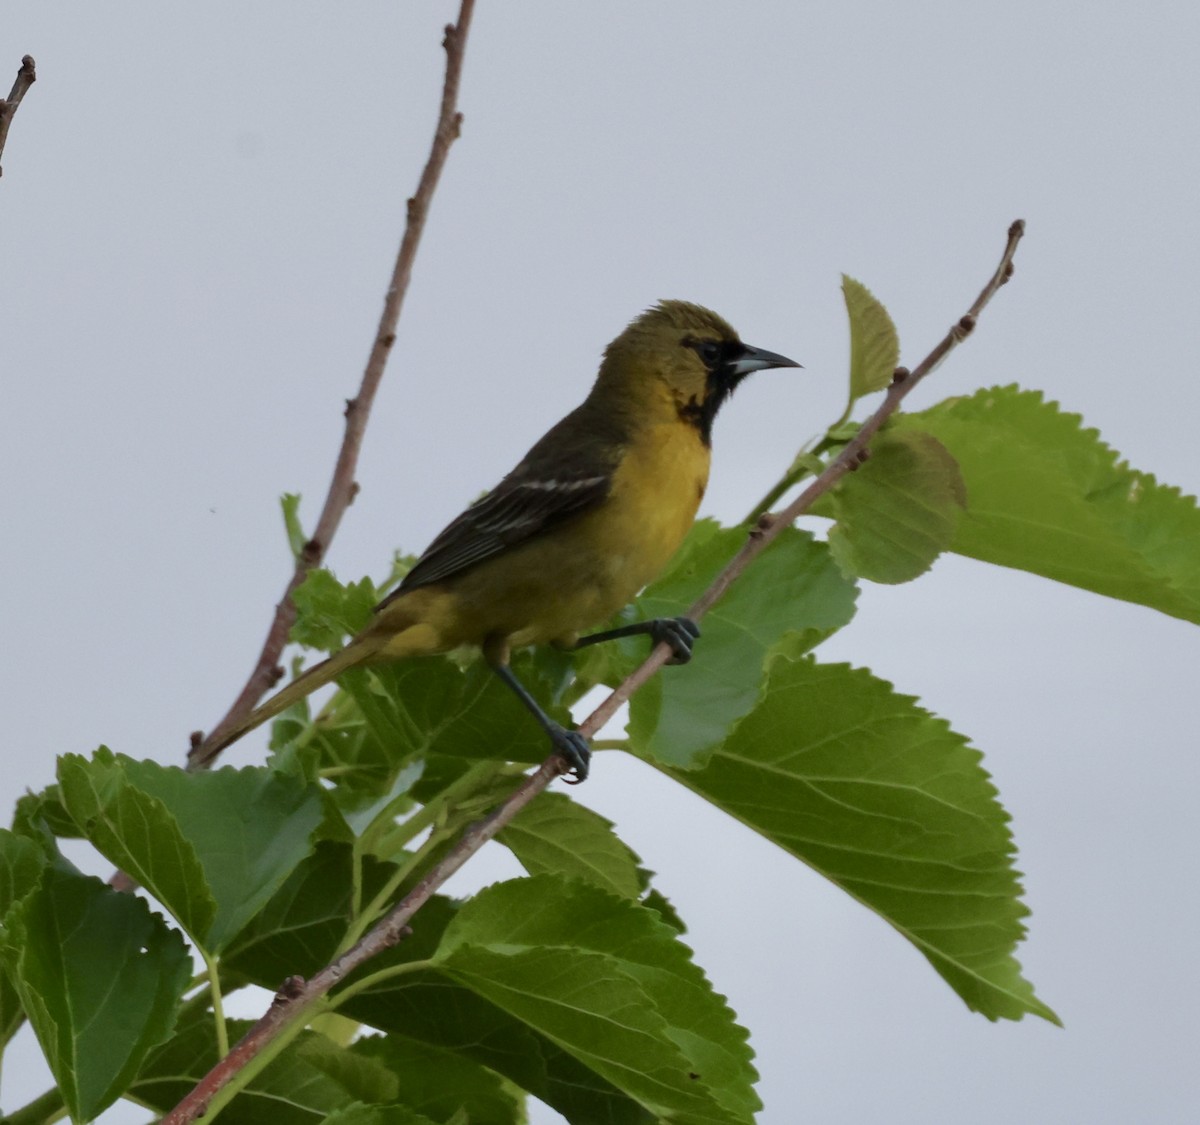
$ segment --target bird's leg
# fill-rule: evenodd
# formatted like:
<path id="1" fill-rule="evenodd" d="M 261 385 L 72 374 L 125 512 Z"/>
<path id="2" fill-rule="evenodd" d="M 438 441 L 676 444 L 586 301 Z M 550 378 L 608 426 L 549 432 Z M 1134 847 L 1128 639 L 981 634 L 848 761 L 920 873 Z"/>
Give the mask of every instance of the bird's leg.
<path id="1" fill-rule="evenodd" d="M 696 622 L 685 616 L 671 618 L 658 618 L 588 635 L 576 641 L 573 647 L 579 649 L 596 643 L 633 635 L 649 634 L 655 644 L 666 643 L 671 649 L 673 654 L 668 663 L 673 664 L 685 664 L 692 658 L 694 641 L 700 636 L 700 629 Z"/>
<path id="2" fill-rule="evenodd" d="M 565 779 L 572 784 L 577 784 L 585 780 L 588 774 L 591 751 L 587 739 L 577 731 L 568 730 L 549 717 L 504 661 L 493 659 L 489 656 L 488 660 L 493 670 L 511 689 L 531 713 L 547 733 L 555 751 L 565 759 L 570 766 L 570 775 Z"/>

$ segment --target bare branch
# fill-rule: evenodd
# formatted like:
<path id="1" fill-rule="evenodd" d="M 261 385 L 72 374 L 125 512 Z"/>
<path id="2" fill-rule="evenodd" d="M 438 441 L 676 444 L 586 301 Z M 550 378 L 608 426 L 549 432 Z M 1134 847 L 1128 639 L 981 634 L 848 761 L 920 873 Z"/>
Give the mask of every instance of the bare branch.
<path id="1" fill-rule="evenodd" d="M 0 157 L 2 157 L 11 122 L 25 94 L 36 80 L 36 66 L 32 56 L 24 55 L 8 99 L 0 99 Z M 0 177 L 3 173 L 2 166 L 0 166 Z"/>
<path id="2" fill-rule="evenodd" d="M 320 999 L 362 964 L 402 940 L 413 915 L 456 872 L 556 778 L 569 771 L 567 762 L 553 754 L 486 818 L 468 827 L 455 845 L 396 906 L 353 947 L 310 979 L 290 978 L 276 996 L 269 1010 L 166 1118 L 161 1125 L 183 1125 L 204 1115 L 214 1098 L 249 1061 L 306 1018 Z M 695 604 L 690 614 L 697 618 L 710 609 L 767 544 L 860 461 L 872 437 L 914 386 L 937 366 L 972 331 L 976 318 L 1012 273 L 1012 260 L 1025 225 L 1019 220 L 1010 227 L 1006 249 L 997 270 L 969 311 L 912 373 L 900 369 L 882 404 L 841 452 L 795 501 L 777 516 L 765 516 L 751 532 L 749 541 Z M 590 737 L 666 662 L 671 650 L 664 643 L 583 722 L 579 730 Z"/>
<path id="3" fill-rule="evenodd" d="M 217 745 L 223 735 L 241 720 L 283 675 L 278 663 L 296 615 L 291 596 L 313 567 L 320 565 L 345 512 L 356 492 L 355 473 L 370 410 L 396 336 L 396 329 L 431 202 L 451 146 L 460 133 L 463 118 L 457 107 L 462 68 L 474 0 L 462 0 L 457 23 L 446 26 L 443 44 L 447 57 L 441 104 L 431 151 L 414 194 L 407 202 L 407 223 L 386 294 L 380 321 L 357 394 L 346 404 L 344 436 L 325 501 L 311 540 L 305 546 L 279 603 L 255 667 L 233 704 L 205 738 L 195 737 L 187 759 L 190 770 L 209 766 L 219 751 L 206 749 Z"/>

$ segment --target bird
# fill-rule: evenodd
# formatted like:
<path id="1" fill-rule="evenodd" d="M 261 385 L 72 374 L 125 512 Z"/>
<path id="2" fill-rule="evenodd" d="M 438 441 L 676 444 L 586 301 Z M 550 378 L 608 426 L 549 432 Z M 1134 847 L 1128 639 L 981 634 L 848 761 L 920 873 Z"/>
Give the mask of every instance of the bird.
<path id="1" fill-rule="evenodd" d="M 687 663 L 700 629 L 689 617 L 654 619 L 585 635 L 583 631 L 606 621 L 663 571 L 692 526 L 708 482 L 713 420 L 745 376 L 759 370 L 802 366 L 785 356 L 743 343 L 729 323 L 711 310 L 685 301 L 663 300 L 637 317 L 607 346 L 593 387 L 583 402 L 552 427 L 497 486 L 472 504 L 440 532 L 391 593 L 376 605 L 370 622 L 340 650 L 306 670 L 204 750 L 206 759 L 349 669 L 474 646 L 547 732 L 553 751 L 565 760 L 567 780 L 577 784 L 589 775 L 590 748 L 586 737 L 551 720 L 508 666 L 512 650 L 537 644 L 572 649 L 639 633 L 671 646 L 671 663 Z"/>

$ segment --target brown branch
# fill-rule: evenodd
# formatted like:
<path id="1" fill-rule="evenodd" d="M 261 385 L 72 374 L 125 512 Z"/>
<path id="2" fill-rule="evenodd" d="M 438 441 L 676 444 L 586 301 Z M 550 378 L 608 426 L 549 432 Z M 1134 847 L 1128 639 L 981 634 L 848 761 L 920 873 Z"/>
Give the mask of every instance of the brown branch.
<path id="1" fill-rule="evenodd" d="M 161 1125 L 183 1125 L 205 1114 L 213 1099 L 247 1063 L 290 1028 L 296 1027 L 324 995 L 364 963 L 402 940 L 413 915 L 457 871 L 557 777 L 569 771 L 567 762 L 553 754 L 487 817 L 466 829 L 457 843 L 395 907 L 353 947 L 307 981 L 291 977 L 276 996 L 269 1010 L 166 1118 Z M 752 531 L 748 542 L 689 611 L 698 618 L 716 603 L 729 586 L 768 544 L 844 475 L 860 463 L 869 441 L 917 383 L 932 371 L 973 330 L 977 317 L 1012 273 L 1013 258 L 1025 224 L 1019 219 L 1009 229 L 1008 240 L 1000 265 L 971 308 L 912 373 L 900 368 L 880 407 L 824 471 L 781 514 L 764 517 Z M 579 727 L 589 738 L 606 723 L 623 703 L 666 662 L 671 650 L 661 643 L 646 661 L 620 685 Z"/>
<path id="2" fill-rule="evenodd" d="M 2 157 L 11 122 L 25 94 L 36 80 L 36 66 L 32 56 L 24 55 L 8 99 L 0 99 L 0 157 Z M 3 173 L 2 165 L 0 166 L 0 177 Z"/>
<path id="3" fill-rule="evenodd" d="M 438 119 L 431 150 L 414 195 L 407 202 L 407 222 L 385 298 L 380 320 L 357 395 L 346 404 L 344 436 L 325 501 L 312 538 L 306 543 L 279 603 L 253 672 L 232 705 L 205 738 L 194 734 L 187 761 L 190 770 L 209 766 L 219 751 L 209 749 L 253 709 L 257 702 L 283 676 L 279 661 L 296 615 L 291 596 L 313 567 L 320 565 L 345 512 L 356 492 L 355 471 L 371 407 L 396 336 L 396 328 L 431 202 L 451 146 L 459 134 L 463 118 L 457 107 L 462 65 L 475 0 L 462 0 L 457 23 L 445 27 L 446 70 Z"/>

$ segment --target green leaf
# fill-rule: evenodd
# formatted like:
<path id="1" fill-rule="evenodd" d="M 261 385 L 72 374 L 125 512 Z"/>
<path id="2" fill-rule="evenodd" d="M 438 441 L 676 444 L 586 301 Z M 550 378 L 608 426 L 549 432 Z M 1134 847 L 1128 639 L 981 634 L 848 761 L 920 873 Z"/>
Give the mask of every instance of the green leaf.
<path id="1" fill-rule="evenodd" d="M 449 925 L 434 960 L 450 975 L 551 1040 L 656 1115 L 680 1122 L 750 1122 L 760 1104 L 753 1090 L 754 1073 L 745 1031 L 691 960 L 690 952 L 656 913 L 588 885 L 551 876 L 538 876 L 495 885 L 476 894 Z"/>
<path id="2" fill-rule="evenodd" d="M 355 583 L 343 585 L 325 568 L 313 568 L 291 597 L 298 613 L 290 633 L 290 641 L 326 652 L 331 652 L 342 647 L 346 637 L 359 633 L 371 619 L 373 610 L 379 599 L 374 584 L 366 577 Z"/>
<path id="3" fill-rule="evenodd" d="M 48 860 L 36 842 L 0 828 L 0 927 L 8 910 L 36 889 Z M 22 1023 L 23 1011 L 18 993 L 0 959 L 0 1051 Z"/>
<path id="4" fill-rule="evenodd" d="M 316 1125 L 351 1102 L 393 1102 L 403 1097 L 396 1076 L 385 1065 L 355 1050 L 337 1045 L 319 1033 L 304 1032 L 287 1050 L 275 1058 L 220 1112 L 221 1125 Z M 163 1113 L 173 1107 L 219 1061 L 211 1012 L 198 1011 L 187 1016 L 171 1040 L 150 1057 L 129 1093 L 141 1102 Z M 230 1021 L 231 1036 L 240 1037 L 252 1025 L 247 1021 Z M 401 1117 L 396 1120 L 407 1122 L 415 1119 Z"/>
<path id="5" fill-rule="evenodd" d="M 547 873 L 579 878 L 600 888 L 629 899 L 637 899 L 641 893 L 638 858 L 613 831 L 611 822 L 563 794 L 545 792 L 539 795 L 496 838 L 511 849 L 524 868 L 532 875 Z"/>
<path id="6" fill-rule="evenodd" d="M 199 942 L 212 926 L 218 908 L 195 847 L 186 837 L 164 802 L 127 784 L 122 760 L 103 747 L 89 760 L 77 754 L 62 755 L 58 764 L 59 789 L 65 805 L 82 833 L 100 852 L 149 890 L 171 913 L 192 938 Z"/>
<path id="7" fill-rule="evenodd" d="M 199 773 L 133 760 L 102 748 L 90 761 L 74 754 L 60 759 L 59 781 L 67 808 L 93 845 L 150 891 L 173 914 L 196 943 L 211 953 L 219 952 L 277 891 L 293 870 L 312 850 L 315 834 L 323 819 L 323 800 L 319 789 L 265 768 L 223 769 Z"/>
<path id="8" fill-rule="evenodd" d="M 976 750 L 942 721 L 864 670 L 780 657 L 773 663 L 763 701 L 701 771 L 669 771 L 671 775 L 814 868 L 883 917 L 919 949 L 969 1006 L 990 1018 L 1018 1019 L 1029 1012 L 1058 1023 L 1021 975 L 1012 951 L 1026 932 L 1008 820 Z"/>
<path id="9" fill-rule="evenodd" d="M 881 583 L 895 584 L 912 580 L 928 570 L 939 554 L 951 545 L 967 496 L 956 462 L 935 437 L 917 430 L 889 431 L 880 434 L 871 445 L 871 456 L 858 470 L 845 476 L 835 490 L 813 511 L 820 515 L 828 515 L 838 521 L 828 534 L 829 548 L 846 574 Z"/>
<path id="10" fill-rule="evenodd" d="M 825 545 L 796 529 L 787 529 L 756 560 L 744 581 L 740 582 L 704 617 L 694 659 L 685 667 L 669 667 L 649 681 L 630 701 L 629 737 L 635 751 L 665 763 L 686 768 L 700 766 L 758 700 L 767 655 L 785 636 L 797 634 L 808 648 L 850 621 L 857 590 L 840 572 Z M 697 523 L 670 571 L 644 593 L 636 605 L 644 618 L 682 615 L 745 541 L 744 529 L 721 529 L 709 520 Z M 645 639 L 640 645 L 625 646 L 627 672 L 645 657 Z"/>
<path id="11" fill-rule="evenodd" d="M 8 912 L 0 953 L 74 1121 L 90 1121 L 124 1092 L 147 1054 L 170 1034 L 191 971 L 191 962 L 180 934 L 172 929 L 139 898 L 114 891 L 99 880 L 51 866 L 43 872 L 39 885 Z"/>
<path id="12" fill-rule="evenodd" d="M 864 285 L 847 275 L 842 274 L 842 287 L 850 325 L 851 347 L 850 374 L 850 401 L 889 386 L 899 361 L 899 344 L 897 331 L 885 308 Z"/>
<path id="13" fill-rule="evenodd" d="M 355 1042 L 352 1050 L 381 1063 L 396 1076 L 406 1105 L 436 1120 L 445 1120 L 464 1110 L 470 1125 L 524 1125 L 524 1100 L 493 1071 L 455 1052 L 400 1036 L 372 1036 Z"/>
<path id="14" fill-rule="evenodd" d="M 299 519 L 299 506 L 302 497 L 298 494 L 284 493 L 280 501 L 288 542 L 293 558 L 299 559 L 303 552 L 308 539 L 304 532 Z"/>
<path id="15" fill-rule="evenodd" d="M 1200 516 L 1195 499 L 1130 467 L 1076 416 L 1044 401 L 1040 393 L 1010 386 L 982 390 L 969 397 L 949 400 L 921 413 L 897 418 L 896 425 L 931 432 L 955 456 L 965 481 L 970 502 L 950 548 L 961 554 L 1028 571 L 1115 598 L 1146 606 L 1200 624 Z"/>

